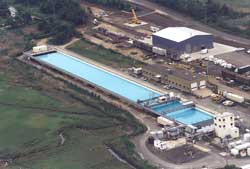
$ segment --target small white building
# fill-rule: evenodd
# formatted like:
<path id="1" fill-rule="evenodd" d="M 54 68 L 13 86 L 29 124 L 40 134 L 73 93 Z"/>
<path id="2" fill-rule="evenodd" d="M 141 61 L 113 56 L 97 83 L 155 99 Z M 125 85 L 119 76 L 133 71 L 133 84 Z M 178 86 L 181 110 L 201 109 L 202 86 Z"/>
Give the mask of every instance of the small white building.
<path id="1" fill-rule="evenodd" d="M 154 147 L 161 150 L 164 150 L 168 148 L 167 141 L 155 140 L 154 141 Z"/>
<path id="2" fill-rule="evenodd" d="M 48 46 L 44 45 L 40 45 L 42 46 L 34 46 L 33 49 L 33 53 L 36 53 L 48 51 Z"/>
<path id="3" fill-rule="evenodd" d="M 183 146 L 183 145 L 187 144 L 187 142 L 186 138 L 180 138 L 176 140 L 161 141 L 163 140 L 154 140 L 154 147 L 160 150 L 168 150 Z"/>
<path id="4" fill-rule="evenodd" d="M 227 136 L 231 136 L 231 138 L 238 138 L 239 136 L 239 128 L 235 127 L 235 121 L 234 114 L 228 112 L 224 112 L 224 113 L 216 115 L 216 117 L 214 119 L 214 124 L 215 132 L 216 136 L 217 136 L 222 139 L 226 137 Z"/>

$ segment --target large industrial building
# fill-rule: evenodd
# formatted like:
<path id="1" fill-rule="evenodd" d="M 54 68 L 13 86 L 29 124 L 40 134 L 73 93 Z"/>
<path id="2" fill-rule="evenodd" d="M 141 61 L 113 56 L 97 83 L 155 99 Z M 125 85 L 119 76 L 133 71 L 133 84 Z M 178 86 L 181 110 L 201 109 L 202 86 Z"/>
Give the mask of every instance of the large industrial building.
<path id="1" fill-rule="evenodd" d="M 148 65 L 143 67 L 142 71 L 142 75 L 150 80 L 155 80 L 153 81 L 159 82 L 163 84 L 168 84 L 171 86 L 184 92 L 191 93 L 197 90 L 201 89 L 206 88 L 206 78 L 204 75 L 200 74 L 195 74 L 185 69 L 176 68 L 172 68 L 165 66 L 156 64 L 154 65 Z"/>
<path id="2" fill-rule="evenodd" d="M 152 36 L 153 50 L 165 51 L 165 55 L 166 55 L 173 59 L 178 60 L 179 60 L 181 55 L 185 53 L 191 53 L 200 51 L 203 49 L 209 49 L 213 48 L 213 43 L 214 39 L 212 34 L 207 33 L 192 29 L 184 27 L 169 27 L 153 34 Z"/>

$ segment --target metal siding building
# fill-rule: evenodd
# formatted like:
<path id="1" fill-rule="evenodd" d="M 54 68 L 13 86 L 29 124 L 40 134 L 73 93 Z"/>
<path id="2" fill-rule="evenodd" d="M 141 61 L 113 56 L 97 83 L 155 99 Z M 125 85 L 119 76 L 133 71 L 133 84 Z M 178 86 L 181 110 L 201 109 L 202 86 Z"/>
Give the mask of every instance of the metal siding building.
<path id="1" fill-rule="evenodd" d="M 180 55 L 184 54 L 185 53 L 190 53 L 199 51 L 205 48 L 209 49 L 213 48 L 213 42 L 214 40 L 213 35 L 203 32 L 184 27 L 169 27 L 153 34 L 152 38 L 153 46 L 159 48 L 166 49 L 166 51 L 167 55 L 168 55 L 174 59 L 179 59 Z"/>

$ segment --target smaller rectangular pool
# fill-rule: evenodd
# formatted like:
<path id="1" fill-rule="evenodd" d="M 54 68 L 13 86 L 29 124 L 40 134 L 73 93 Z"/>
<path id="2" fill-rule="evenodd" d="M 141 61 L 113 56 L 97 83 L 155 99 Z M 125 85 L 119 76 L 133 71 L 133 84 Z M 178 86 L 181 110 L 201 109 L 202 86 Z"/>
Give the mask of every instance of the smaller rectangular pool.
<path id="1" fill-rule="evenodd" d="M 210 120 L 214 119 L 213 118 L 213 116 L 197 108 L 188 108 L 186 109 L 169 113 L 165 115 L 171 119 L 173 119 L 187 125 L 191 125 Z"/>
<path id="2" fill-rule="evenodd" d="M 151 107 L 154 111 L 159 113 L 163 115 L 165 113 L 163 112 L 171 109 L 174 109 L 182 105 L 179 101 L 173 101 L 175 102 L 170 102 L 166 104 L 163 104 Z"/>

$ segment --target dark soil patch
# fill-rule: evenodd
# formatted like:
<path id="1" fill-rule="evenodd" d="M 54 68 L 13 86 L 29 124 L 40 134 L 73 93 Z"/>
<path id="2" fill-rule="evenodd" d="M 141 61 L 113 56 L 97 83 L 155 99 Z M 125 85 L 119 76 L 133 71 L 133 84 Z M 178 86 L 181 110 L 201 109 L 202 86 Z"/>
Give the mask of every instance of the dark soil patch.
<path id="1" fill-rule="evenodd" d="M 147 22 L 156 24 L 157 25 L 164 27 L 173 27 L 184 26 L 184 23 L 183 23 L 172 18 L 167 16 L 164 16 L 156 13 L 154 14 L 148 15 L 144 17 L 141 17 L 141 19 Z"/>
<path id="2" fill-rule="evenodd" d="M 189 162 L 192 162 L 200 159 L 205 157 L 208 154 L 197 149 L 191 145 L 186 145 L 173 149 L 167 151 L 163 151 L 157 150 L 151 145 L 147 144 L 148 149 L 157 156 L 162 159 L 175 164 L 181 164 Z"/>

